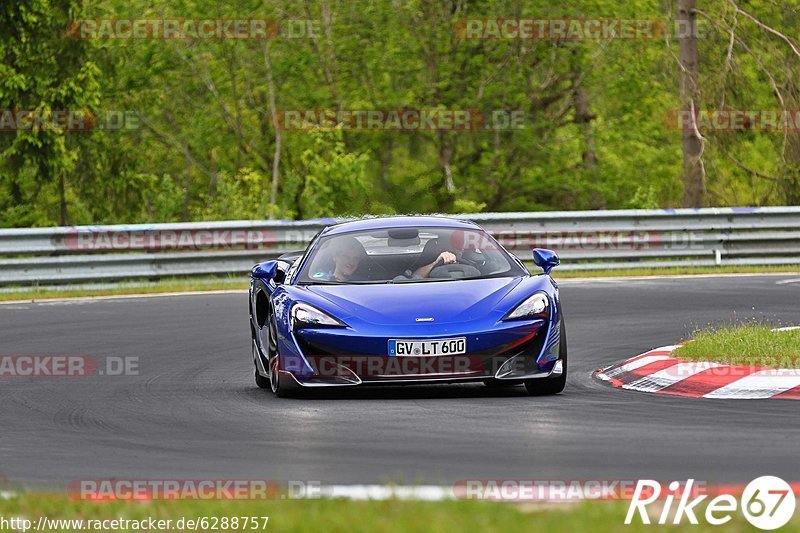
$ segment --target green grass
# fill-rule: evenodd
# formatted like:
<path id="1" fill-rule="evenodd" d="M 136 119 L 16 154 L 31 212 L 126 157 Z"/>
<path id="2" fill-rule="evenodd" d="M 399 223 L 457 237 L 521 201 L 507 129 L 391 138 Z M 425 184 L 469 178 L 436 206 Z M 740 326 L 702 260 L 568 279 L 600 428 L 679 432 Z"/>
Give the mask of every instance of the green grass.
<path id="1" fill-rule="evenodd" d="M 150 294 L 220 290 L 247 290 L 248 282 L 246 276 L 230 276 L 228 277 L 174 278 L 153 282 L 127 282 L 114 287 L 93 287 L 89 285 L 76 285 L 67 289 L 54 289 L 47 286 L 31 287 L 23 287 L 12 292 L 0 292 L 0 302 L 23 300 L 27 301 L 60 298 L 109 296 L 139 294 Z M 677 267 L 579 271 L 566 271 L 555 269 L 552 274 L 556 280 L 563 279 L 613 277 L 679 276 L 694 275 L 780 273 L 800 275 L 800 266 L 746 267 L 725 266 L 723 267 Z M 534 273 L 540 272 L 535 266 L 528 264 L 528 268 Z"/>
<path id="2" fill-rule="evenodd" d="M 132 282 L 112 287 L 93 288 L 91 285 L 87 286 L 76 285 L 66 289 L 56 289 L 45 286 L 23 288 L 19 291 L 7 292 L 0 292 L 0 301 L 37 300 L 60 298 L 108 296 L 139 294 L 150 294 L 221 290 L 248 290 L 248 280 L 242 276 L 228 278 L 224 277 L 206 278 L 181 278 L 169 279 L 156 282 Z"/>
<path id="3" fill-rule="evenodd" d="M 760 324 L 745 324 L 727 327 L 711 327 L 694 332 L 691 342 L 677 349 L 674 353 L 677 357 L 690 360 L 709 361 L 738 365 L 752 365 L 779 368 L 800 368 L 800 330 L 780 331 L 772 331 L 772 326 Z"/>
<path id="4" fill-rule="evenodd" d="M 116 502 L 94 503 L 72 500 L 64 496 L 37 494 L 24 494 L 10 500 L 0 500 L 0 517 L 24 516 L 35 522 L 40 517 L 70 519 L 111 519 L 122 517 L 133 520 L 187 518 L 249 516 L 269 516 L 266 531 L 273 532 L 407 532 L 412 531 L 441 532 L 545 531 L 560 532 L 635 532 L 684 531 L 689 527 L 693 532 L 744 531 L 757 531 L 745 522 L 740 512 L 733 513 L 733 520 L 723 528 L 707 525 L 698 512 L 701 525 L 688 527 L 686 523 L 678 526 L 642 525 L 636 518 L 630 527 L 623 524 L 629 503 L 621 501 L 598 501 L 575 504 L 522 504 L 472 501 L 419 502 L 395 500 L 366 502 L 340 500 L 194 501 Z M 786 528 L 800 526 L 797 516 Z M 651 511 L 651 520 L 656 522 L 659 513 Z M 48 531 L 74 531 L 74 529 L 51 529 Z"/>

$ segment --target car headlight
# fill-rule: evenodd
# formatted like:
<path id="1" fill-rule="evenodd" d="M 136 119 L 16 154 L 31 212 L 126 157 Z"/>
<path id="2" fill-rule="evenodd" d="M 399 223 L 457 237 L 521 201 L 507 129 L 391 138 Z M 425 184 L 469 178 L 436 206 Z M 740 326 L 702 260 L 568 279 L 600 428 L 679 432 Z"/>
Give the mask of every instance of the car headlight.
<path id="1" fill-rule="evenodd" d="M 291 325 L 293 330 L 305 327 L 319 327 L 323 326 L 344 327 L 344 323 L 317 308 L 307 303 L 296 303 L 293 307 L 291 313 Z"/>
<path id="2" fill-rule="evenodd" d="M 549 318 L 550 314 L 550 303 L 546 294 L 542 292 L 538 292 L 525 300 L 505 316 L 504 320 L 524 319 L 543 318 Z"/>

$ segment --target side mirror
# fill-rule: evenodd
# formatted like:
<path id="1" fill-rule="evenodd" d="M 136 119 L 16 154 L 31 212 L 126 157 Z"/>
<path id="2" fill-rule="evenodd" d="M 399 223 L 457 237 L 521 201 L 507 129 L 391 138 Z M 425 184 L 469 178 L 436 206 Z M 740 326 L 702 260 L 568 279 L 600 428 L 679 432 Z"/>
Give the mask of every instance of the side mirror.
<path id="1" fill-rule="evenodd" d="M 275 277 L 278 270 L 278 262 L 274 260 L 256 264 L 251 271 L 251 276 L 256 279 L 269 280 L 273 280 Z"/>
<path id="2" fill-rule="evenodd" d="M 549 274 L 552 269 L 560 264 L 560 260 L 557 254 L 553 250 L 537 248 L 532 250 L 533 260 L 538 267 L 542 268 L 545 274 Z"/>

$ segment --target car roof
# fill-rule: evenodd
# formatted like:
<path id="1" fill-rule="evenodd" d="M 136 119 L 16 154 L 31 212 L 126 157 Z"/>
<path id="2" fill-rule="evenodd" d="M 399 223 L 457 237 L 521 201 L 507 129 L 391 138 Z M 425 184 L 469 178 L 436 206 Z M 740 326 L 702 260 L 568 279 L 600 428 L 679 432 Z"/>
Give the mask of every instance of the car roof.
<path id="1" fill-rule="evenodd" d="M 322 233 L 324 235 L 332 235 L 357 231 L 381 229 L 409 227 L 434 227 L 449 228 L 472 229 L 479 228 L 474 222 L 441 216 L 388 216 L 386 217 L 377 217 L 354 220 L 344 222 L 327 227 Z"/>

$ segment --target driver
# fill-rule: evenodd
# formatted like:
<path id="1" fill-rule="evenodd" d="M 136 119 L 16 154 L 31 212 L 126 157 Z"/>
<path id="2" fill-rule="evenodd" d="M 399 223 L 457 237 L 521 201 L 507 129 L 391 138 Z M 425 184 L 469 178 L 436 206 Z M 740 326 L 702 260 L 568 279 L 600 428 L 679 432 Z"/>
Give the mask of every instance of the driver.
<path id="1" fill-rule="evenodd" d="M 455 264 L 457 261 L 457 256 L 453 253 L 449 251 L 442 251 L 436 258 L 435 260 L 416 269 L 413 273 L 413 277 L 428 277 L 433 268 L 442 264 Z"/>

